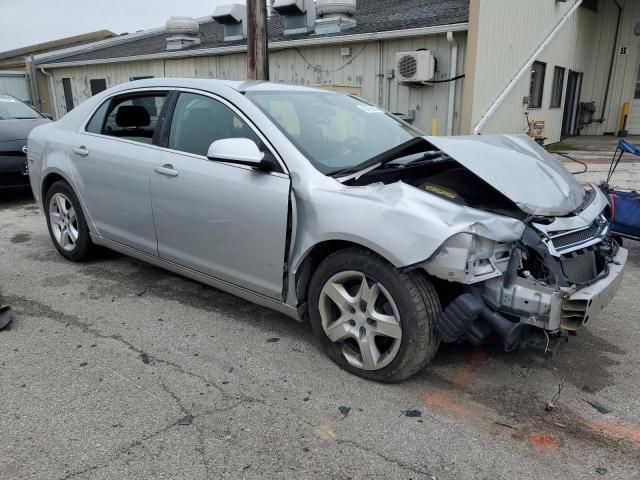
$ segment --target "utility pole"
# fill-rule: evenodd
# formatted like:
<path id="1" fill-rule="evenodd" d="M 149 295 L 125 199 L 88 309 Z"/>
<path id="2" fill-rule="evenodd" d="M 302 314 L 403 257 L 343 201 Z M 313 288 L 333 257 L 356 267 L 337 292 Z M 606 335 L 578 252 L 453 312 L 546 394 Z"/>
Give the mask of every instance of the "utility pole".
<path id="1" fill-rule="evenodd" d="M 247 0 L 247 78 L 251 80 L 269 80 L 268 46 L 267 27 L 267 9 L 266 0 Z"/>

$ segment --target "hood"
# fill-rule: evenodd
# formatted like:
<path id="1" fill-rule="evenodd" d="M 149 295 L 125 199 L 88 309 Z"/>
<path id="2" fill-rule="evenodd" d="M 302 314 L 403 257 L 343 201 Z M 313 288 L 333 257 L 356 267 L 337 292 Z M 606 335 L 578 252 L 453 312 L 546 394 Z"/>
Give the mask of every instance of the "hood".
<path id="1" fill-rule="evenodd" d="M 5 142 L 17 140 L 26 140 L 32 129 L 42 124 L 51 122 L 50 120 L 43 117 L 32 119 L 6 119 L 0 120 L 0 142 Z"/>
<path id="2" fill-rule="evenodd" d="M 525 213 L 538 216 L 562 216 L 572 213 L 582 205 L 585 197 L 585 190 L 574 177 L 547 151 L 526 135 L 480 135 L 482 136 L 424 137 L 432 144 L 489 184 L 512 201 Z"/>

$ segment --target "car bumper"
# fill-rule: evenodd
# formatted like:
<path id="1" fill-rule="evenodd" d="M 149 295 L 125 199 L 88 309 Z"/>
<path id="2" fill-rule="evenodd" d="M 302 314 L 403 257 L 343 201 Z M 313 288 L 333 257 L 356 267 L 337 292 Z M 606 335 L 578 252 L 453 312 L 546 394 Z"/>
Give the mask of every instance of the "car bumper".
<path id="1" fill-rule="evenodd" d="M 481 294 L 484 300 L 497 311 L 520 318 L 522 322 L 551 331 L 566 330 L 576 331 L 595 318 L 614 297 L 621 283 L 628 254 L 626 249 L 620 248 L 610 264 L 607 276 L 589 286 L 576 290 L 569 288 L 551 288 L 534 280 L 519 277 L 508 287 L 504 287 L 502 277 L 483 282 Z"/>
<path id="2" fill-rule="evenodd" d="M 0 189 L 23 187 L 29 186 L 29 172 L 26 156 L 10 155 L 6 155 L 0 154 Z"/>
<path id="3" fill-rule="evenodd" d="M 569 330 L 576 330 L 598 316 L 604 308 L 614 297 L 622 281 L 624 269 L 628 255 L 628 251 L 623 248 L 619 248 L 613 262 L 609 264 L 609 274 L 604 278 L 587 287 L 582 288 L 574 293 L 567 299 L 563 301 L 560 314 L 560 324 L 561 328 Z"/>

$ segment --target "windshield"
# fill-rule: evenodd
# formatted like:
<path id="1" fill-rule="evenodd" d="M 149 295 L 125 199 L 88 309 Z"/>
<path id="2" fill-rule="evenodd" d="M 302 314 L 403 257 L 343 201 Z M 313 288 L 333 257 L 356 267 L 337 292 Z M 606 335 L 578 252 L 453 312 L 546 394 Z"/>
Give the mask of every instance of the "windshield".
<path id="1" fill-rule="evenodd" d="M 414 138 L 422 136 L 421 132 L 401 122 L 390 114 L 359 99 L 346 95 L 333 92 L 311 91 L 306 92 L 278 91 L 263 91 L 261 92 L 247 92 L 246 96 L 254 102 L 287 136 L 295 145 L 312 163 L 322 173 L 329 174 L 356 166 Z"/>
<path id="2" fill-rule="evenodd" d="M 41 118 L 40 114 L 30 107 L 13 97 L 4 94 L 0 94 L 0 119 L 28 119 Z"/>

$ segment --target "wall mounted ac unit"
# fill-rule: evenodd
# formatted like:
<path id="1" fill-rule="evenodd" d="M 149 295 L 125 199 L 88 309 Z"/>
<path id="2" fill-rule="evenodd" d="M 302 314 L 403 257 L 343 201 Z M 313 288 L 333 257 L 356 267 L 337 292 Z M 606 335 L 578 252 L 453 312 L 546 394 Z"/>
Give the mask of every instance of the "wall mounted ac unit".
<path id="1" fill-rule="evenodd" d="M 427 50 L 418 50 L 420 51 L 402 52 L 396 53 L 396 74 L 399 83 L 427 83 L 435 78 L 436 61 L 431 51 Z"/>

